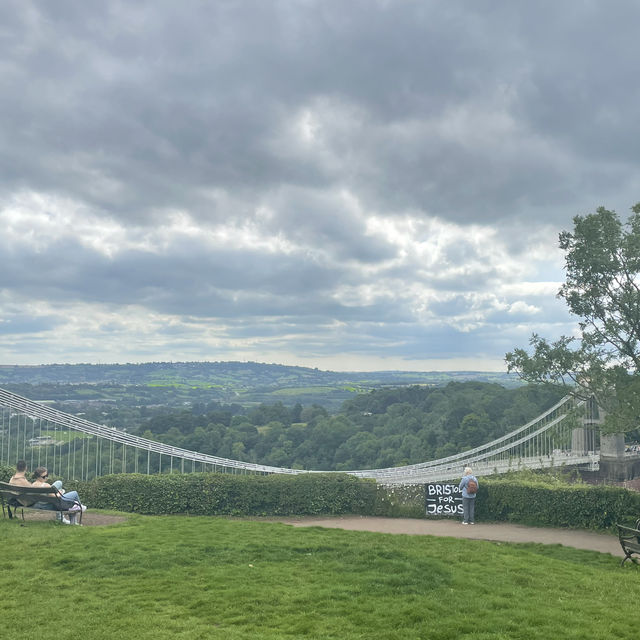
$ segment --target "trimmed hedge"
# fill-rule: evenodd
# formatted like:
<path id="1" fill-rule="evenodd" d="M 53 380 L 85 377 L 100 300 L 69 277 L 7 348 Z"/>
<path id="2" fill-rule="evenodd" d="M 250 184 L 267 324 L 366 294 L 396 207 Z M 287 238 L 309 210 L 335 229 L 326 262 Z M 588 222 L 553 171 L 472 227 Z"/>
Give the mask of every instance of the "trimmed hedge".
<path id="1" fill-rule="evenodd" d="M 513 478 L 492 479 L 482 478 L 476 500 L 475 518 L 477 522 L 498 522 L 503 521 L 528 525 L 601 530 L 612 530 L 616 523 L 633 525 L 640 516 L 640 493 L 613 486 L 594 486 L 582 484 L 549 483 L 517 480 Z M 378 486 L 374 515 L 390 517 L 407 517 L 426 518 L 425 485 L 408 485 L 404 486 Z"/>
<path id="2" fill-rule="evenodd" d="M 373 515 L 386 517 L 426 518 L 426 506 L 425 485 L 377 485 L 376 501 Z"/>
<path id="3" fill-rule="evenodd" d="M 161 514 L 290 516 L 295 515 L 331 515 L 352 514 L 397 517 L 425 518 L 425 485 L 384 486 L 345 474 L 327 473 L 291 475 L 241 475 L 214 473 L 161 475 L 121 474 L 100 477 L 87 482 L 68 482 L 66 488 L 78 490 L 84 502 L 94 508 L 156 515 Z M 611 530 L 616 523 L 633 525 L 640 516 L 640 493 L 613 486 L 596 486 L 511 477 L 481 478 L 476 505 L 476 521 L 495 522 L 503 521 L 531 525 L 603 530 Z M 0 466 L 0 480 L 8 481 L 14 471 L 12 467 Z"/>
<path id="4" fill-rule="evenodd" d="M 640 493 L 613 486 L 595 486 L 583 484 L 563 485 L 545 485 L 541 483 L 508 481 L 496 479 L 483 481 L 478 494 L 476 510 L 476 520 L 495 521 L 505 521 L 536 526 L 547 526 L 603 530 L 612 529 L 616 523 L 633 525 L 640 515 Z"/>
<path id="5" fill-rule="evenodd" d="M 370 514 L 373 510 L 376 487 L 375 482 L 356 478 L 345 474 L 304 474 L 291 476 L 277 475 L 238 475 L 218 473 L 192 473 L 165 475 L 121 474 L 100 477 L 89 482 L 75 484 L 84 502 L 92 507 L 147 514 L 235 515 L 307 515 Z"/>

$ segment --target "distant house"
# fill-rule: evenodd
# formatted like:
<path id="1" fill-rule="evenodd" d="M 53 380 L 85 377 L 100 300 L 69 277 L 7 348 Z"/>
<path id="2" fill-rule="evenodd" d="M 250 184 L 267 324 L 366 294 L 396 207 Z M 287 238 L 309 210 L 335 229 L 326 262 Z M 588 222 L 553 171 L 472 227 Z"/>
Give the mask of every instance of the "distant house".
<path id="1" fill-rule="evenodd" d="M 41 437 L 36 437 L 29 439 L 29 445 L 33 447 L 34 446 L 43 446 L 47 445 L 56 444 L 56 441 L 50 436 L 39 436 Z"/>

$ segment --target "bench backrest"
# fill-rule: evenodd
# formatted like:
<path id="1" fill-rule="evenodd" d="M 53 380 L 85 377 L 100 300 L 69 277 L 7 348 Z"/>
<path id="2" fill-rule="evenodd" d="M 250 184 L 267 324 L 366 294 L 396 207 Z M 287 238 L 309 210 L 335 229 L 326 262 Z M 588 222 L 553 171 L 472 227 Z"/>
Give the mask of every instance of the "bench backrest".
<path id="1" fill-rule="evenodd" d="M 629 542 L 633 544 L 640 544 L 640 530 L 628 527 L 621 525 L 617 525 L 618 529 L 618 535 L 621 542 Z"/>
<path id="2" fill-rule="evenodd" d="M 49 503 L 58 508 L 62 506 L 59 495 L 50 495 L 58 493 L 55 488 L 39 487 L 14 485 L 0 481 L 0 496 L 4 502 L 14 498 L 20 502 L 25 502 L 25 506 L 39 502 Z"/>

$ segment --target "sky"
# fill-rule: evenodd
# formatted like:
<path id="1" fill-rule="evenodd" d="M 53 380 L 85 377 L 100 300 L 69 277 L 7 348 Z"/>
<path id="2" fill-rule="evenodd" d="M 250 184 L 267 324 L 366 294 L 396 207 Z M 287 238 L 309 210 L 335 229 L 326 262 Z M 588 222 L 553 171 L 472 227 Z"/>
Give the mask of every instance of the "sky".
<path id="1" fill-rule="evenodd" d="M 606 205 L 625 219 L 640 196 L 640 38 L 640 4 L 634 1 L 398 0 L 153 0 L 86 2 L 3 0 L 0 15 L 0 364 L 111 363 L 162 361 L 257 361 L 343 371 L 388 370 L 505 370 L 504 353 L 527 344 L 532 332 L 551 339 L 576 333 L 576 320 L 556 296 L 564 275 L 558 232 L 572 229 L 572 219 Z"/>

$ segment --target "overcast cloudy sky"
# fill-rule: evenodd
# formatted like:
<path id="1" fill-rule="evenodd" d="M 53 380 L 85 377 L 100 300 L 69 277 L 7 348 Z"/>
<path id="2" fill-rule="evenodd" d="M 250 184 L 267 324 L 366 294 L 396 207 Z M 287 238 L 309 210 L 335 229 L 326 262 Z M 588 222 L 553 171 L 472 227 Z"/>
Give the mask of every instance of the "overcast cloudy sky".
<path id="1" fill-rule="evenodd" d="M 66 2 L 3 0 L 0 21 L 0 364 L 214 360 L 251 360 L 341 370 L 399 369 L 504 370 L 504 352 L 525 344 L 533 331 L 550 338 L 574 332 L 574 321 L 555 295 L 563 278 L 563 257 L 557 246 L 558 232 L 572 227 L 572 217 L 604 205 L 625 217 L 640 198 L 640 4 L 636 2 L 477 0 L 219 0 Z"/>

